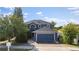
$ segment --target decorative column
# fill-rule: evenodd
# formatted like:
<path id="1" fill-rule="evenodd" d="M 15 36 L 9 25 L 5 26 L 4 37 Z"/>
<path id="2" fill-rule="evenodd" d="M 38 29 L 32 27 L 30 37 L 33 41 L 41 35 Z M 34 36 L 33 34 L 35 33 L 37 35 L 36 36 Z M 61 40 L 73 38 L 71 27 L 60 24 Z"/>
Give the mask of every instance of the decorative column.
<path id="1" fill-rule="evenodd" d="M 55 31 L 54 34 L 54 42 L 56 43 L 55 35 Z"/>
<path id="2" fill-rule="evenodd" d="M 36 43 L 37 41 L 37 32 L 36 34 Z"/>

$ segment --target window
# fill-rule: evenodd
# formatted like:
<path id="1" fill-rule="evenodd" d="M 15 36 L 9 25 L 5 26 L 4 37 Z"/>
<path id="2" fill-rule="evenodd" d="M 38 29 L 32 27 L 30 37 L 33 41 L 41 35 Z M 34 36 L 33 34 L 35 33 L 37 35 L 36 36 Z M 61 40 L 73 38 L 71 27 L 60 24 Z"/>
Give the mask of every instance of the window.
<path id="1" fill-rule="evenodd" d="M 32 24 L 31 23 L 30 28 L 36 28 L 36 25 Z"/>
<path id="2" fill-rule="evenodd" d="M 48 27 L 47 24 L 42 24 L 41 27 Z"/>
<path id="3" fill-rule="evenodd" d="M 38 28 L 41 28 L 40 24 L 39 26 L 38 24 Z"/>

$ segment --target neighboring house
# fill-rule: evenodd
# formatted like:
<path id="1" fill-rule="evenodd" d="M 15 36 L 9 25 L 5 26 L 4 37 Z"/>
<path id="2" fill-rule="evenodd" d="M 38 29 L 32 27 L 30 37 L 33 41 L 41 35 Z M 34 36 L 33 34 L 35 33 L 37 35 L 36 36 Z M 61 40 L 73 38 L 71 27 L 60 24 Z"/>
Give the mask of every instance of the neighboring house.
<path id="1" fill-rule="evenodd" d="M 45 21 L 39 20 L 33 20 L 27 23 L 30 31 L 31 31 L 32 34 L 33 32 L 32 36 L 33 34 L 32 38 L 33 40 L 39 43 L 41 42 L 42 43 L 52 43 L 56 42 L 54 43 L 59 42 L 57 40 L 58 36 L 57 38 L 57 32 L 53 31 L 52 32 L 52 27 L 50 23 Z"/>

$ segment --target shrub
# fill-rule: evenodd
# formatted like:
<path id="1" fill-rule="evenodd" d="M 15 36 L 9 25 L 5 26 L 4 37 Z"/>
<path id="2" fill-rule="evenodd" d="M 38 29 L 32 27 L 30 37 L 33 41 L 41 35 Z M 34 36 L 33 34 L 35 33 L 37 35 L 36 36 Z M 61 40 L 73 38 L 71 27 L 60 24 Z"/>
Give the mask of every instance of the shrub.
<path id="1" fill-rule="evenodd" d="M 29 30 L 27 33 L 27 39 L 31 39 L 32 38 L 32 34 Z"/>
<path id="2" fill-rule="evenodd" d="M 71 23 L 67 24 L 63 29 L 63 41 L 64 43 L 73 44 L 73 39 L 77 37 L 76 36 L 78 33 L 78 29 L 75 24 Z"/>
<path id="3" fill-rule="evenodd" d="M 16 36 L 16 40 L 14 40 L 18 43 L 25 43 L 26 42 L 27 44 L 27 33 L 22 33 Z"/>
<path id="4" fill-rule="evenodd" d="M 4 37 L 0 38 L 0 41 L 5 41 L 6 39 L 7 38 Z"/>

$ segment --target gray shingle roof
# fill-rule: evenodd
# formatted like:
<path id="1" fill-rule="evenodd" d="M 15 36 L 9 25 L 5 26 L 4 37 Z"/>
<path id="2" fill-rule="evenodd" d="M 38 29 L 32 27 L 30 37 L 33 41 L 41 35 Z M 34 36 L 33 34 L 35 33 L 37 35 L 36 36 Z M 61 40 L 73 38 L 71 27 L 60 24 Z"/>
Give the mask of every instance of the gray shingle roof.
<path id="1" fill-rule="evenodd" d="M 53 31 L 49 28 L 44 27 L 44 28 L 39 29 L 35 31 L 33 31 L 33 33 L 42 34 L 53 34 L 55 32 Z"/>
<path id="2" fill-rule="evenodd" d="M 29 24 L 34 23 L 37 24 L 48 24 L 46 23 L 50 24 L 51 23 L 41 20 L 33 20 L 26 23 Z"/>

